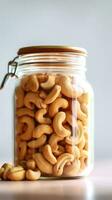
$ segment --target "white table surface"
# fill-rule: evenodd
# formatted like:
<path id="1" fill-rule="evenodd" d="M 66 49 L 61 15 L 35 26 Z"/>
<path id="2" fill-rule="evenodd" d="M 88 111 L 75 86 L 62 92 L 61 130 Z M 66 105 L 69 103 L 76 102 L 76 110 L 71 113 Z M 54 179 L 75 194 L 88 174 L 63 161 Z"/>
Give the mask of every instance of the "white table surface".
<path id="1" fill-rule="evenodd" d="M 43 199 L 48 200 L 75 200 L 73 199 L 80 200 L 95 200 L 99 199 L 104 200 L 112 200 L 112 161 L 100 161 L 102 162 L 98 162 L 95 164 L 95 168 L 92 174 L 88 177 L 80 179 L 72 180 L 41 180 L 34 182 L 29 182 L 25 181 L 21 182 L 9 182 L 1 181 L 0 184 L 0 200 L 7 200 L 5 199 L 12 200 L 36 200 L 34 199 L 40 200 L 38 199 L 43 200 Z"/>

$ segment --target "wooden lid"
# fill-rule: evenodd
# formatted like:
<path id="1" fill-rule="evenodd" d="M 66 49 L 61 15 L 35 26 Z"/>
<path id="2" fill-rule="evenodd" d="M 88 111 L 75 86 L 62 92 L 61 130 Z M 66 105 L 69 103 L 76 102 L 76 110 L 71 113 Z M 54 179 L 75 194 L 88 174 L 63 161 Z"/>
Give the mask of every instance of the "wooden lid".
<path id="1" fill-rule="evenodd" d="M 66 52 L 67 53 L 77 54 L 80 55 L 87 56 L 87 51 L 85 49 L 78 47 L 64 46 L 60 46 L 56 45 L 58 46 L 32 46 L 20 48 L 17 53 L 19 55 L 31 54 L 40 53 L 60 53 L 58 52 L 62 53 Z"/>

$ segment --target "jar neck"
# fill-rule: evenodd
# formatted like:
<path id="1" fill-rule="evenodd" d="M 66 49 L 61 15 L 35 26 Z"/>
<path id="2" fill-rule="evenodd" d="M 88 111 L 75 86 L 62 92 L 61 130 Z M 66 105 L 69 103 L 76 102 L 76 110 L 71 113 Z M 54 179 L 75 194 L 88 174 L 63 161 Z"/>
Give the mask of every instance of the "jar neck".
<path id="1" fill-rule="evenodd" d="M 27 54 L 20 56 L 18 56 L 16 60 L 17 64 L 16 76 L 20 77 L 27 74 L 34 73 L 48 72 L 48 73 L 52 72 L 57 73 L 65 73 L 79 77 L 85 79 L 86 77 L 86 66 L 85 68 L 86 62 L 86 57 L 82 55 L 69 53 L 56 53 L 52 52 L 54 53 L 43 53 Z M 14 66 L 12 65 L 10 69 L 11 73 L 14 69 Z"/>

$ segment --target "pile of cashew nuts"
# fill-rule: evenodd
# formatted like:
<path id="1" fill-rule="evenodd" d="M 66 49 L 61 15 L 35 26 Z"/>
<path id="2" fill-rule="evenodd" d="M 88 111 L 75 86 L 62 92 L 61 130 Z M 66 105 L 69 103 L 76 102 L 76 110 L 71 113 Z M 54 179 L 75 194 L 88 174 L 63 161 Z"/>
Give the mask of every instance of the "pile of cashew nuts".
<path id="1" fill-rule="evenodd" d="M 27 168 L 24 168 L 24 167 L 20 165 L 14 166 L 12 164 L 8 163 L 3 164 L 0 168 L 0 180 L 9 181 L 9 180 L 12 181 L 23 181 L 21 180 L 35 181 L 39 179 L 41 175 L 41 174 L 40 170 L 37 169 L 33 170 L 34 168 L 34 164 L 36 163 L 32 163 L 28 161 L 27 164 Z M 29 167 L 30 165 L 30 169 Z"/>
<path id="2" fill-rule="evenodd" d="M 84 92 L 84 90 L 75 82 L 73 77 L 68 75 L 49 73 L 39 73 L 35 74 L 29 75 L 23 77 L 20 84 L 16 89 L 16 133 L 15 138 L 16 142 L 15 147 L 15 160 L 17 165 L 21 165 L 21 170 L 28 169 L 26 177 L 32 175 L 36 177 L 43 176 L 67 177 L 72 176 L 70 177 L 78 176 L 87 167 L 88 163 L 88 114 L 89 94 Z M 24 177 L 25 172 L 22 172 Z"/>

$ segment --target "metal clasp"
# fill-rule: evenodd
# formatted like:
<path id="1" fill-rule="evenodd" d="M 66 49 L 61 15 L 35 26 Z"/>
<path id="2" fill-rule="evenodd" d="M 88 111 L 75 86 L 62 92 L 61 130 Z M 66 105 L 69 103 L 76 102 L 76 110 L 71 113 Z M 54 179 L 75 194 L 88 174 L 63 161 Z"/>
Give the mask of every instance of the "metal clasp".
<path id="1" fill-rule="evenodd" d="M 18 65 L 19 64 L 15 61 L 18 57 L 19 56 L 15 57 L 12 61 L 9 61 L 8 66 L 8 72 L 4 77 L 0 86 L 0 90 L 4 88 L 4 86 L 8 80 L 10 78 L 15 76 L 16 77 L 17 77 L 16 73 Z M 14 66 L 14 71 L 12 72 L 10 72 L 10 66 Z"/>

